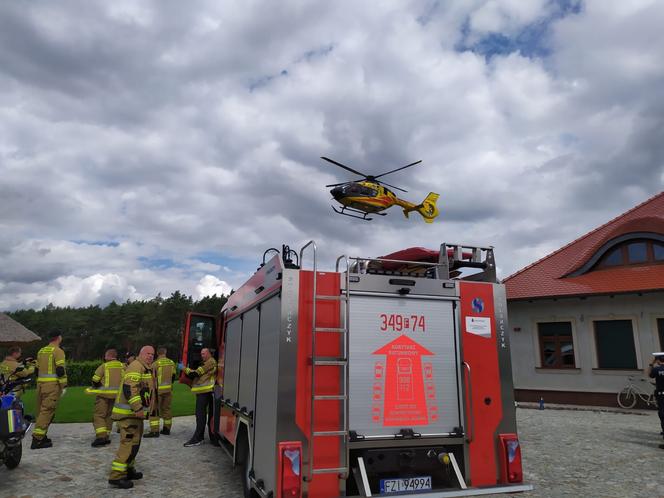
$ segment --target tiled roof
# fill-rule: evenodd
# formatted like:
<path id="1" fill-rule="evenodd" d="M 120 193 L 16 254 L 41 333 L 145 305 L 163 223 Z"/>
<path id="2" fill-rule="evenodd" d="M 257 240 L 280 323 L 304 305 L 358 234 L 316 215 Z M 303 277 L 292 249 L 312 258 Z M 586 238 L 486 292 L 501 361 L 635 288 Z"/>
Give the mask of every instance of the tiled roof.
<path id="1" fill-rule="evenodd" d="M 636 232 L 653 232 L 664 235 L 664 191 L 656 195 L 630 210 L 552 253 L 511 275 L 504 280 L 509 300 L 528 299 L 563 296 L 576 296 L 660 290 L 664 290 L 664 265 L 620 267 L 589 272 L 579 276 L 566 276 L 581 268 L 604 244 L 619 236 Z"/>

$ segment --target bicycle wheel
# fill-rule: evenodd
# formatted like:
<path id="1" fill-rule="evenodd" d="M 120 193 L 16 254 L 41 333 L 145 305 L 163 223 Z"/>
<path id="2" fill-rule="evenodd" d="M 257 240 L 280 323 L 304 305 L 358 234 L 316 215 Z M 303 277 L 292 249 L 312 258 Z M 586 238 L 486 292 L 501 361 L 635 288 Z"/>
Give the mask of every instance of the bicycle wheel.
<path id="1" fill-rule="evenodd" d="M 617 398 L 617 402 L 619 406 L 625 409 L 629 409 L 635 406 L 637 401 L 636 396 L 632 389 L 627 387 L 618 393 Z"/>

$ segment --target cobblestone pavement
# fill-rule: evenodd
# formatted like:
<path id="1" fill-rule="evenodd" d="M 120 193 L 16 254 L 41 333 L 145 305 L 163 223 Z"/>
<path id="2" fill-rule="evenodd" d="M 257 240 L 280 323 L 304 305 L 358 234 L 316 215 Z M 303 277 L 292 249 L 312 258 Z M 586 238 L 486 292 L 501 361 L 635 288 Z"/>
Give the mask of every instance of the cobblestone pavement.
<path id="1" fill-rule="evenodd" d="M 536 410 L 519 408 L 517 414 L 524 461 L 525 481 L 536 486 L 534 491 L 513 496 L 523 498 L 586 497 L 590 498 L 635 497 L 664 498 L 664 451 L 657 446 L 662 440 L 659 434 L 659 422 L 655 412 L 630 413 L 560 410 Z M 89 447 L 93 437 L 91 424 L 56 424 L 48 431 L 56 446 L 47 450 L 32 451 L 26 448 L 22 463 L 14 472 L 0 467 L 0 497 L 122 497 L 200 496 L 241 498 L 241 486 L 237 472 L 233 471 L 229 460 L 221 450 L 208 444 L 192 448 L 181 447 L 193 431 L 194 417 L 175 418 L 173 435 L 143 441 L 136 466 L 146 475 L 131 491 L 111 490 L 107 483 L 110 464 L 118 445 L 118 434 L 113 434 L 113 444 L 100 449 Z"/>
<path id="2" fill-rule="evenodd" d="M 655 411 L 643 411 L 639 413 L 602 412 L 544 409 L 546 410 L 517 409 L 518 430 L 523 452 L 524 481 L 536 487 L 532 492 L 515 494 L 514 497 L 527 498 L 590 497 L 595 498 L 664 497 L 664 450 L 657 447 L 663 443 L 658 416 Z"/>
<path id="3" fill-rule="evenodd" d="M 174 419 L 172 435 L 142 441 L 135 468 L 144 473 L 144 479 L 135 482 L 135 488 L 127 491 L 111 489 L 107 482 L 111 464 L 119 444 L 119 434 L 113 433 L 111 444 L 101 448 L 93 448 L 89 445 L 94 438 L 92 424 L 54 424 L 49 429 L 49 436 L 53 441 L 54 448 L 38 450 L 29 450 L 30 438 L 24 441 L 23 458 L 17 470 L 9 471 L 3 466 L 0 470 L 0 497 L 67 497 L 171 497 L 196 496 L 242 498 L 241 485 L 237 472 L 233 471 L 230 460 L 222 450 L 207 443 L 197 447 L 184 448 L 183 444 L 192 435 L 195 424 L 194 417 L 179 417 Z"/>

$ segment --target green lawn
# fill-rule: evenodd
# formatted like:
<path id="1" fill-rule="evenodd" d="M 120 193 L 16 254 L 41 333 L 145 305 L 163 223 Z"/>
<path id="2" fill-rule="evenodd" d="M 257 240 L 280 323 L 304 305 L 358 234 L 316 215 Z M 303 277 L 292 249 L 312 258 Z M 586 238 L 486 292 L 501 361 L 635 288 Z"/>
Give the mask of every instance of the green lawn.
<path id="1" fill-rule="evenodd" d="M 82 422 L 91 422 L 94 405 L 95 396 L 91 395 L 85 394 L 85 387 L 68 387 L 64 397 L 60 401 L 57 409 L 54 421 L 59 423 Z M 195 397 L 190 391 L 189 387 L 176 382 L 174 386 L 172 406 L 172 412 L 173 416 L 193 415 L 195 411 Z M 25 409 L 26 413 L 36 416 L 35 404 L 36 390 L 32 389 L 27 391 L 22 398 L 25 404 Z"/>

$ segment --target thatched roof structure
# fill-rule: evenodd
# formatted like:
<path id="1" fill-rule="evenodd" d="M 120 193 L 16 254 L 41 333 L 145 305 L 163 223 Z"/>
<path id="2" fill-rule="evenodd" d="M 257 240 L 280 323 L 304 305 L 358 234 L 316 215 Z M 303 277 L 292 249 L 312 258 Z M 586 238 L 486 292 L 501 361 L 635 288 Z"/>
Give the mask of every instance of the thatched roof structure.
<path id="1" fill-rule="evenodd" d="M 0 312 L 0 345 L 10 345 L 34 342 L 42 339 L 40 337 L 25 327 L 8 316 Z"/>

